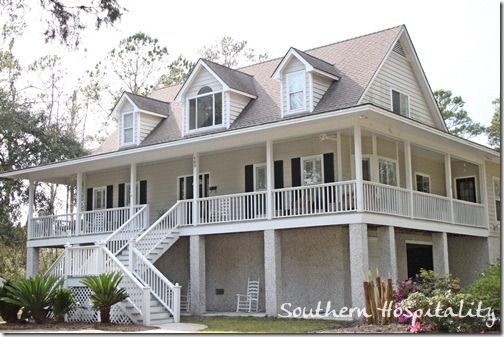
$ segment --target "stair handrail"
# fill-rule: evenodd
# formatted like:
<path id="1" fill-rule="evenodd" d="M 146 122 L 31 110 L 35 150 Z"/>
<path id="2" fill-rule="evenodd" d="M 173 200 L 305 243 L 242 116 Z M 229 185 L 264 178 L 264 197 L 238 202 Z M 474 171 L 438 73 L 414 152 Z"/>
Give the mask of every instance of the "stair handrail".
<path id="1" fill-rule="evenodd" d="M 65 260 L 65 252 L 63 251 L 51 265 L 44 274 L 44 276 L 53 275 L 58 277 L 62 277 L 64 276 Z"/>
<path id="2" fill-rule="evenodd" d="M 125 223 L 118 228 L 106 238 L 102 241 L 113 254 L 117 254 L 128 245 L 129 240 L 135 237 L 144 230 L 147 225 L 147 221 L 149 205 L 145 204 L 146 205 L 139 205 L 134 207 L 136 208 L 140 207 L 138 211 L 131 216 Z"/>

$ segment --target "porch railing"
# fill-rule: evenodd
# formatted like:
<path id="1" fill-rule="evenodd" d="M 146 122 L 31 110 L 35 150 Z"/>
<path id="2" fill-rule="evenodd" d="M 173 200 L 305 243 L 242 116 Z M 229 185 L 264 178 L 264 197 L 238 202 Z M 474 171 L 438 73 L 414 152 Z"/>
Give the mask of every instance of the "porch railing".
<path id="1" fill-rule="evenodd" d="M 413 215 L 415 218 L 439 221 L 444 222 L 451 222 L 451 213 L 450 198 L 433 194 L 415 191 L 412 192 L 413 198 Z"/>
<path id="2" fill-rule="evenodd" d="M 203 198 L 198 200 L 199 204 L 199 224 L 206 224 L 241 221 L 248 220 L 267 219 L 266 191 L 260 191 L 258 192 L 243 193 L 237 194 L 225 195 Z"/>
<path id="3" fill-rule="evenodd" d="M 452 222 L 459 224 L 471 224 L 475 226 L 484 228 L 488 227 L 484 224 L 486 223 L 485 209 L 484 205 L 460 200 L 453 200 L 454 221 Z"/>
<path id="4" fill-rule="evenodd" d="M 365 211 L 386 214 L 404 216 L 410 216 L 410 191 L 406 189 L 372 182 L 365 181 L 363 184 L 363 207 Z"/>

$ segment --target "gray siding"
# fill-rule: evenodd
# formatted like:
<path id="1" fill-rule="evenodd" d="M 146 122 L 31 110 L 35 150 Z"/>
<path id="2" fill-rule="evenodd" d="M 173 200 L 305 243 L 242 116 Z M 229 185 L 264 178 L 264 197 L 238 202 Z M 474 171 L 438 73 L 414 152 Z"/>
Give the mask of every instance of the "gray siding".
<path id="1" fill-rule="evenodd" d="M 229 94 L 229 125 L 233 123 L 234 121 L 239 115 L 243 110 L 250 100 L 250 98 L 231 92 Z"/>
<path id="2" fill-rule="evenodd" d="M 158 124 L 161 120 L 162 118 L 155 116 L 143 113 L 140 114 L 139 129 L 139 142 L 142 142 L 147 136 Z"/>
<path id="3" fill-rule="evenodd" d="M 316 74 L 312 74 L 312 83 L 313 89 L 312 87 L 313 97 L 313 108 L 315 108 L 320 100 L 323 96 L 331 84 L 332 80 Z"/>

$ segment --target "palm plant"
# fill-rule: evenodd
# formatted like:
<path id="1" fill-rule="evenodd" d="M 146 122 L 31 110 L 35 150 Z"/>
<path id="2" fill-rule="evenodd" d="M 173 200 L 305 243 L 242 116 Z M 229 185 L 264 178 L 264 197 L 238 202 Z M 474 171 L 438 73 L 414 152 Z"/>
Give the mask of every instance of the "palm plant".
<path id="1" fill-rule="evenodd" d="M 98 275 L 86 276 L 82 282 L 82 284 L 88 287 L 92 292 L 90 297 L 92 304 L 95 309 L 100 311 L 101 323 L 110 323 L 110 313 L 111 307 L 115 304 L 125 300 L 129 297 L 125 289 L 123 288 L 119 288 L 119 284 L 122 280 L 122 275 L 117 272 L 112 273 L 105 273 Z"/>
<path id="2" fill-rule="evenodd" d="M 69 289 L 65 288 L 57 289 L 54 298 L 53 306 L 52 307 L 56 322 L 64 322 L 64 316 L 73 309 L 75 302 L 72 293 Z"/>
<path id="3" fill-rule="evenodd" d="M 43 323 L 47 319 L 47 314 L 53 304 L 56 291 L 60 283 L 60 278 L 53 276 L 48 276 L 39 275 L 20 280 L 11 285 L 6 286 L 7 292 L 6 296 L 2 297 L 3 301 L 22 307 L 30 314 L 37 324 Z"/>
<path id="4" fill-rule="evenodd" d="M 10 282 L 4 279 L 0 278 L 0 317 L 8 323 L 15 323 L 18 319 L 18 313 L 21 307 L 16 304 L 8 303 L 2 299 L 7 296 L 7 286 L 10 285 Z"/>

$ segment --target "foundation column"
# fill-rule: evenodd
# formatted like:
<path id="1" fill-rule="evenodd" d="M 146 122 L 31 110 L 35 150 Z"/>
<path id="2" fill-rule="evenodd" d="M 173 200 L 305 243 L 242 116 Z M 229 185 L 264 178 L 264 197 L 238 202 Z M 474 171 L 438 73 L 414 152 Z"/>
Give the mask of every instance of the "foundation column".
<path id="1" fill-rule="evenodd" d="M 278 230 L 264 230 L 264 246 L 265 290 L 265 299 L 266 315 L 271 316 L 275 316 L 278 314 L 279 302 L 281 298 L 281 286 L 282 282 L 281 277 L 281 247 L 280 234 Z"/>
<path id="2" fill-rule="evenodd" d="M 364 308 L 365 304 L 363 286 L 363 281 L 367 278 L 367 274 L 369 270 L 368 255 L 368 247 L 367 224 L 349 224 L 349 241 L 350 263 L 351 298 L 352 307 Z"/>
<path id="3" fill-rule="evenodd" d="M 380 261 L 379 268 L 380 275 L 382 278 L 388 278 L 389 274 L 394 284 L 398 278 L 396 249 L 395 232 L 395 228 L 392 226 L 378 226 L 377 229 L 377 234 L 378 240 Z"/>
<path id="4" fill-rule="evenodd" d="M 432 233 L 433 251 L 433 267 L 435 272 L 439 274 L 445 274 L 449 273 L 448 247 L 447 238 L 447 232 L 442 232 L 440 233 Z"/>
<path id="5" fill-rule="evenodd" d="M 191 313 L 195 315 L 200 315 L 206 312 L 206 299 L 205 256 L 205 236 L 195 235 L 190 237 L 190 271 L 191 293 Z"/>
<path id="6" fill-rule="evenodd" d="M 27 252 L 26 256 L 27 260 L 26 267 L 26 277 L 29 277 L 34 276 L 38 273 L 39 269 L 39 248 L 37 247 L 27 247 Z"/>

